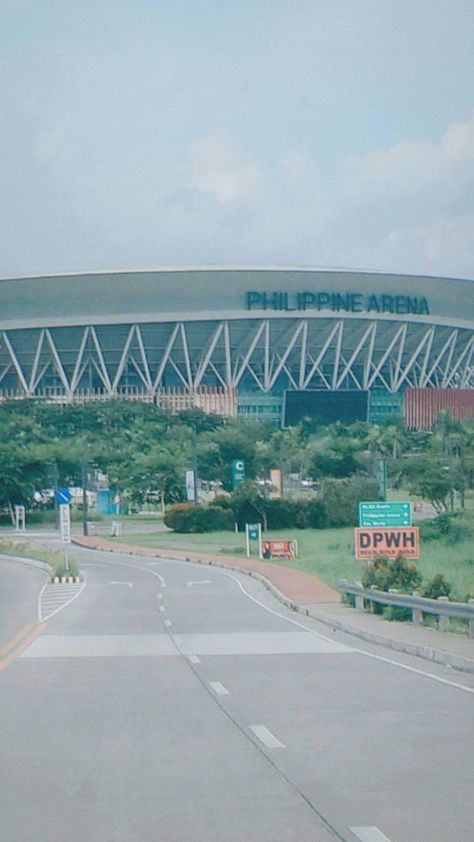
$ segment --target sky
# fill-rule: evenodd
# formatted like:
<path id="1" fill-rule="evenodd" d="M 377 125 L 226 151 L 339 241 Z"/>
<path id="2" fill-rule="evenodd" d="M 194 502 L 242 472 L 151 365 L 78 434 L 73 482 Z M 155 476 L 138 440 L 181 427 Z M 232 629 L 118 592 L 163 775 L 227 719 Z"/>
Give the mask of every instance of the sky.
<path id="1" fill-rule="evenodd" d="M 0 0 L 0 276 L 188 265 L 300 265 L 355 268 L 474 278 L 474 2 L 468 0 L 80 0 Z"/>

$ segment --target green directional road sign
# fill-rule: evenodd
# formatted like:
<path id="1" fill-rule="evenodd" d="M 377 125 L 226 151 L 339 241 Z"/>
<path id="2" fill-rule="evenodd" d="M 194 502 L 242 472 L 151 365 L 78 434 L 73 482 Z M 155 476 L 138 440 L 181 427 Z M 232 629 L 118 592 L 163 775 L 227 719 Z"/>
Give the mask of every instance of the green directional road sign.
<path id="1" fill-rule="evenodd" d="M 359 525 L 362 527 L 400 527 L 412 525 L 412 506 L 410 502 L 361 502 L 359 505 Z"/>

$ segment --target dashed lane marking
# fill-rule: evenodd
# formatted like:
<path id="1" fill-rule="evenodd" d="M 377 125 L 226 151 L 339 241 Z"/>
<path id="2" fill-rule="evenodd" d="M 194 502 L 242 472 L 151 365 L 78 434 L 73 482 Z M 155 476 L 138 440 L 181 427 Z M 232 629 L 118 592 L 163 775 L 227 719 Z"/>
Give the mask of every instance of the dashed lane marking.
<path id="1" fill-rule="evenodd" d="M 161 612 L 165 612 L 166 608 L 162 605 L 159 606 L 159 611 Z"/>
<path id="2" fill-rule="evenodd" d="M 220 682 L 216 681 L 210 681 L 209 684 L 210 686 L 214 691 L 217 695 L 229 695 L 229 692 Z"/>
<path id="3" fill-rule="evenodd" d="M 172 626 L 172 622 L 168 619 L 165 619 L 164 621 L 164 625 L 167 627 L 171 627 Z"/>
<path id="4" fill-rule="evenodd" d="M 114 580 L 109 583 L 112 585 L 120 585 L 127 586 L 133 589 L 134 583 L 130 581 L 116 581 Z"/>
<path id="5" fill-rule="evenodd" d="M 197 664 L 201 663 L 201 659 L 196 655 L 195 654 L 191 654 L 187 656 L 190 663 Z"/>
<path id="6" fill-rule="evenodd" d="M 364 827 L 350 827 L 351 832 L 362 842 L 390 842 L 389 838 L 376 827 L 374 826 L 368 826 Z"/>
<path id="7" fill-rule="evenodd" d="M 187 587 L 191 587 L 195 585 L 209 584 L 213 584 L 211 580 L 197 580 L 195 581 L 188 581 L 187 583 Z"/>
<path id="8" fill-rule="evenodd" d="M 264 744 L 268 748 L 286 748 L 286 746 L 272 734 L 273 733 L 263 725 L 250 725 L 249 728 L 254 734 L 260 742 Z"/>

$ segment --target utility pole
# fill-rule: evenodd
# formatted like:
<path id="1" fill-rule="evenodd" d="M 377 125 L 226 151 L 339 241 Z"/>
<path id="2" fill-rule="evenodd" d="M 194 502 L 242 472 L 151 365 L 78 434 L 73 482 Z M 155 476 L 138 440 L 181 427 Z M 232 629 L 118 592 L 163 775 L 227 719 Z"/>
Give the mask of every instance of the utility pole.
<path id="1" fill-rule="evenodd" d="M 88 511 L 87 488 L 87 468 L 86 463 L 82 463 L 82 478 L 83 500 L 83 535 L 86 536 L 88 535 Z"/>

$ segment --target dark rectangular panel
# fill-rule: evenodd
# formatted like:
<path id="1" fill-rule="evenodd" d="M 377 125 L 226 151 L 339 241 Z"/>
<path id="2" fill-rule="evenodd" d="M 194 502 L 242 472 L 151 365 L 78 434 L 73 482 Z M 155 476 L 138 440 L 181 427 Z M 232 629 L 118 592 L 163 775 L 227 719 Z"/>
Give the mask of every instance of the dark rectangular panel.
<path id="1" fill-rule="evenodd" d="M 368 416 L 368 391 L 362 390 L 331 391 L 326 390 L 289 390 L 285 392 L 283 427 L 287 427 L 296 424 L 304 417 L 309 417 L 319 421 L 323 426 L 339 421 L 346 424 L 350 424 L 357 421 L 366 421 Z"/>

